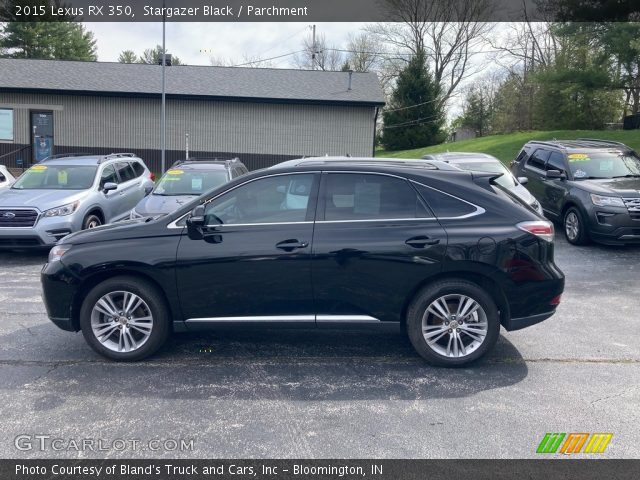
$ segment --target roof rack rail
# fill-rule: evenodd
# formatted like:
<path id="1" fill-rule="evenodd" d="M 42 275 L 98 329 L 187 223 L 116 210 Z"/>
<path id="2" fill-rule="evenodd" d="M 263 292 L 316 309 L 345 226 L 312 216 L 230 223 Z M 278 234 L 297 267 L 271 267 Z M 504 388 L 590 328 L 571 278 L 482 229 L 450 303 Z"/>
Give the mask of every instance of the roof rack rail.
<path id="1" fill-rule="evenodd" d="M 132 158 L 137 156 L 133 153 L 125 152 L 121 153 L 112 153 L 104 156 L 104 158 Z"/>
<path id="2" fill-rule="evenodd" d="M 55 159 L 64 158 L 80 157 L 89 156 L 93 155 L 93 154 L 86 152 L 79 152 L 75 153 L 71 153 L 59 154 L 51 155 L 40 161 L 42 162 Z"/>
<path id="3" fill-rule="evenodd" d="M 614 141 L 610 140 L 597 139 L 587 138 L 579 138 L 576 140 L 581 141 L 586 141 L 596 143 L 600 143 L 612 145 L 621 146 L 629 148 L 628 146 L 621 142 Z"/>

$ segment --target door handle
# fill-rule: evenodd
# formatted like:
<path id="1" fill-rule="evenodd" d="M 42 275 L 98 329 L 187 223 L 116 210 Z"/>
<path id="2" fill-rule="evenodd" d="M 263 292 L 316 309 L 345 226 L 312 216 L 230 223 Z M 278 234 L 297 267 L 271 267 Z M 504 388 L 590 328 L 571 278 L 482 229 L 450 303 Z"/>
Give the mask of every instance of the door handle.
<path id="1" fill-rule="evenodd" d="M 300 241 L 296 239 L 289 239 L 280 242 L 276 244 L 276 248 L 289 252 L 299 249 L 305 248 L 308 246 L 308 242 Z"/>
<path id="2" fill-rule="evenodd" d="M 441 241 L 438 239 L 433 239 L 426 236 L 417 236 L 407 239 L 405 242 L 406 245 L 416 248 L 424 248 L 428 245 L 436 245 Z"/>

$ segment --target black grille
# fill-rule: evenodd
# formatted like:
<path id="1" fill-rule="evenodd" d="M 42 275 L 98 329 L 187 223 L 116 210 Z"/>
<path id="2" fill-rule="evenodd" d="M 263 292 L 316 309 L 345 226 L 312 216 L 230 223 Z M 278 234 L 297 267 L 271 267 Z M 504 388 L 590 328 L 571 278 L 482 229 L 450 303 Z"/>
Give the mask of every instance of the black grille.
<path id="1" fill-rule="evenodd" d="M 628 210 L 630 215 L 633 220 L 640 220 L 640 197 L 634 197 L 630 198 L 624 198 L 623 200 Z"/>
<path id="2" fill-rule="evenodd" d="M 38 213 L 36 210 L 28 209 L 0 209 L 0 227 L 31 227 L 35 225 L 38 217 Z"/>
<path id="3" fill-rule="evenodd" d="M 8 238 L 0 237 L 0 247 L 30 247 L 39 246 L 43 243 L 36 237 L 24 237 Z"/>

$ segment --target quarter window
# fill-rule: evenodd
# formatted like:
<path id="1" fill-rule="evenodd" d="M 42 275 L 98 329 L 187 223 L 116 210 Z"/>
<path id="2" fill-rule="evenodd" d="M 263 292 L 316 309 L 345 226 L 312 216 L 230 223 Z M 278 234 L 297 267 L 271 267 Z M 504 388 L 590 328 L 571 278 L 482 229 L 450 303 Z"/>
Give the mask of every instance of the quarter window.
<path id="1" fill-rule="evenodd" d="M 437 218 L 452 218 L 465 216 L 475 212 L 476 208 L 475 206 L 442 192 L 422 185 L 416 184 L 418 191 Z"/>
<path id="2" fill-rule="evenodd" d="M 306 221 L 314 180 L 314 174 L 295 174 L 293 175 L 281 175 L 259 179 L 234 189 L 210 202 L 205 209 L 205 220 L 207 225 L 227 224 L 286 223 Z"/>
<path id="3" fill-rule="evenodd" d="M 542 149 L 538 149 L 532 155 L 527 162 L 527 166 L 540 170 L 545 170 L 545 165 L 550 153 L 549 151 Z"/>
<path id="4" fill-rule="evenodd" d="M 426 210 L 415 191 L 406 180 L 382 175 L 362 174 L 328 174 L 325 189 L 325 221 L 352 220 L 423 218 L 429 216 Z"/>

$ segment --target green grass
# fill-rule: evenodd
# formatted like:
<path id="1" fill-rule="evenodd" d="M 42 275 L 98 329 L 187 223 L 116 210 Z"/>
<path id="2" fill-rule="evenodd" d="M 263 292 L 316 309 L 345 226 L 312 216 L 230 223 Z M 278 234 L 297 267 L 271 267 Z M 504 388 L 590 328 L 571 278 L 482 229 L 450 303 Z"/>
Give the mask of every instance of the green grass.
<path id="1" fill-rule="evenodd" d="M 438 153 L 450 151 L 479 152 L 486 153 L 494 156 L 503 162 L 508 163 L 515 158 L 524 144 L 531 140 L 549 140 L 556 139 L 561 140 L 575 139 L 583 137 L 617 141 L 624 143 L 635 150 L 640 152 L 640 130 L 622 130 L 600 131 L 576 130 L 559 130 L 557 131 L 533 131 L 491 136 L 450 143 L 446 143 L 428 147 L 411 150 L 397 151 L 386 151 L 381 149 L 376 151 L 376 157 L 409 158 L 419 158 L 423 155 L 430 153 Z"/>

